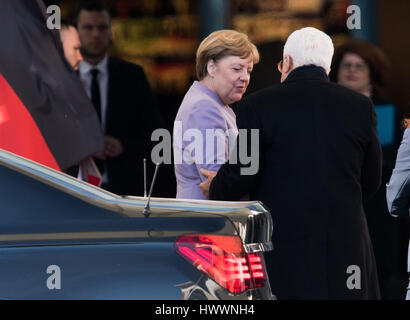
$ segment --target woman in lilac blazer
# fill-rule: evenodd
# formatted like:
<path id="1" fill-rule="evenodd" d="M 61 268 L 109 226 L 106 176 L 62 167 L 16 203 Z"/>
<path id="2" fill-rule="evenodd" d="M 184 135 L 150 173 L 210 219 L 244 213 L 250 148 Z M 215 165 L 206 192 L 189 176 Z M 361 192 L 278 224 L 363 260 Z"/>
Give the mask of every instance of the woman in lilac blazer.
<path id="1" fill-rule="evenodd" d="M 259 54 L 255 45 L 251 43 L 245 34 L 232 30 L 220 30 L 211 34 L 201 42 L 196 55 L 196 69 L 198 80 L 194 82 L 186 94 L 179 109 L 174 123 L 173 138 L 173 145 L 175 169 L 177 184 L 177 198 L 192 199 L 206 199 L 199 187 L 200 182 L 206 181 L 206 177 L 200 174 L 200 168 L 217 171 L 223 163 L 229 159 L 229 154 L 238 133 L 235 115 L 229 104 L 239 101 L 245 92 L 250 80 L 250 75 L 254 64 L 259 63 Z"/>

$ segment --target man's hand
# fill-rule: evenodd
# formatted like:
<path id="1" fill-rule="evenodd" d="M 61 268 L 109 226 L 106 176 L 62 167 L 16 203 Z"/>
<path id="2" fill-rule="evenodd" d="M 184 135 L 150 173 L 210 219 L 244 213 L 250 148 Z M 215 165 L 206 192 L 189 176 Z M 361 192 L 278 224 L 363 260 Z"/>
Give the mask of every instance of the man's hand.
<path id="1" fill-rule="evenodd" d="M 199 184 L 199 186 L 201 190 L 208 200 L 209 198 L 209 191 L 210 185 L 214 177 L 216 176 L 217 172 L 204 169 L 200 169 L 200 173 L 206 177 L 207 177 L 207 180 Z"/>
<path id="2" fill-rule="evenodd" d="M 104 141 L 105 141 L 104 150 L 104 155 L 107 157 L 116 157 L 120 155 L 123 151 L 123 147 L 121 141 L 113 137 L 109 136 L 105 136 Z"/>

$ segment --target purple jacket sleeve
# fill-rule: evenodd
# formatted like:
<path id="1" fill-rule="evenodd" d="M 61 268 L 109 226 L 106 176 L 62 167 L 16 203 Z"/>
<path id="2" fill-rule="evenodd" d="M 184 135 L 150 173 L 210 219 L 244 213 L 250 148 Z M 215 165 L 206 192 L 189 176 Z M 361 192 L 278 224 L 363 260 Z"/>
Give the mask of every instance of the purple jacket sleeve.
<path id="1" fill-rule="evenodd" d="M 202 168 L 214 171 L 218 171 L 222 164 L 228 159 L 229 153 L 229 137 L 228 133 L 231 133 L 231 144 L 236 137 L 232 137 L 232 132 L 228 130 L 229 128 L 226 120 L 217 106 L 206 100 L 202 100 L 195 105 L 188 119 L 188 124 L 184 134 L 185 137 L 189 136 L 192 142 L 185 144 L 184 159 L 189 159 L 194 162 L 202 181 L 206 181 L 206 177 L 198 171 Z"/>

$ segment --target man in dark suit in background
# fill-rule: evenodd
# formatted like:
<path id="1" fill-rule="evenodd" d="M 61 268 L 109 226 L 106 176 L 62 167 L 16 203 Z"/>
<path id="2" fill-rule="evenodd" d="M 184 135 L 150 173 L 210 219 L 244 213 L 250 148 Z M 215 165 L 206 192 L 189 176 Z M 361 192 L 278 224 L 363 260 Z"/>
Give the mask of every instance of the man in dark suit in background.
<path id="1" fill-rule="evenodd" d="M 260 200 L 268 207 L 272 215 L 274 227 L 272 237 L 274 250 L 267 255 L 267 267 L 273 293 L 280 299 L 380 299 L 375 260 L 363 208 L 363 198 L 375 193 L 380 184 L 381 172 L 381 150 L 376 131 L 376 118 L 372 102 L 366 97 L 329 81 L 328 74 L 334 49 L 331 38 L 315 28 L 304 28 L 291 33 L 284 47 L 283 60 L 279 65 L 281 73 L 281 83 L 250 95 L 239 103 L 237 118 L 238 129 L 248 129 L 247 150 L 251 150 L 250 128 L 259 129 L 259 172 L 254 175 L 240 175 L 245 165 L 224 163 L 213 180 L 214 172 L 201 172 L 210 178 L 200 185 L 205 194 L 210 186 L 209 199 L 238 200 L 248 192 L 251 199 Z M 240 149 L 243 141 L 239 140 Z"/>
<path id="2" fill-rule="evenodd" d="M 151 141 L 151 133 L 156 129 L 162 127 L 162 120 L 157 108 L 154 96 L 143 70 L 140 66 L 107 56 L 107 51 L 112 41 L 111 20 L 110 14 L 101 1 L 84 1 L 77 10 L 76 21 L 81 42 L 81 50 L 84 60 L 80 65 L 79 72 L 88 95 L 92 101 L 99 115 L 105 135 L 105 150 L 96 156 L 95 160 L 103 176 L 103 188 L 115 193 L 123 195 L 143 195 L 143 157 L 150 163 Z"/>

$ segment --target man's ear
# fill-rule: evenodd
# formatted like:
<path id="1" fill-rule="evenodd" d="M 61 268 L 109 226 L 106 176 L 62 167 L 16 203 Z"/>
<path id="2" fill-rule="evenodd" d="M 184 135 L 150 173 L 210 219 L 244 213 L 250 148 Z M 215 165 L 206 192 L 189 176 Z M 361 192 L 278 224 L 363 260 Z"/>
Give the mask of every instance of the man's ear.
<path id="1" fill-rule="evenodd" d="M 212 59 L 207 62 L 207 73 L 212 77 L 214 76 L 216 69 L 215 61 Z"/>
<path id="2" fill-rule="evenodd" d="M 283 72 L 285 73 L 289 73 L 293 68 L 293 61 L 290 55 L 285 55 L 283 63 Z"/>

